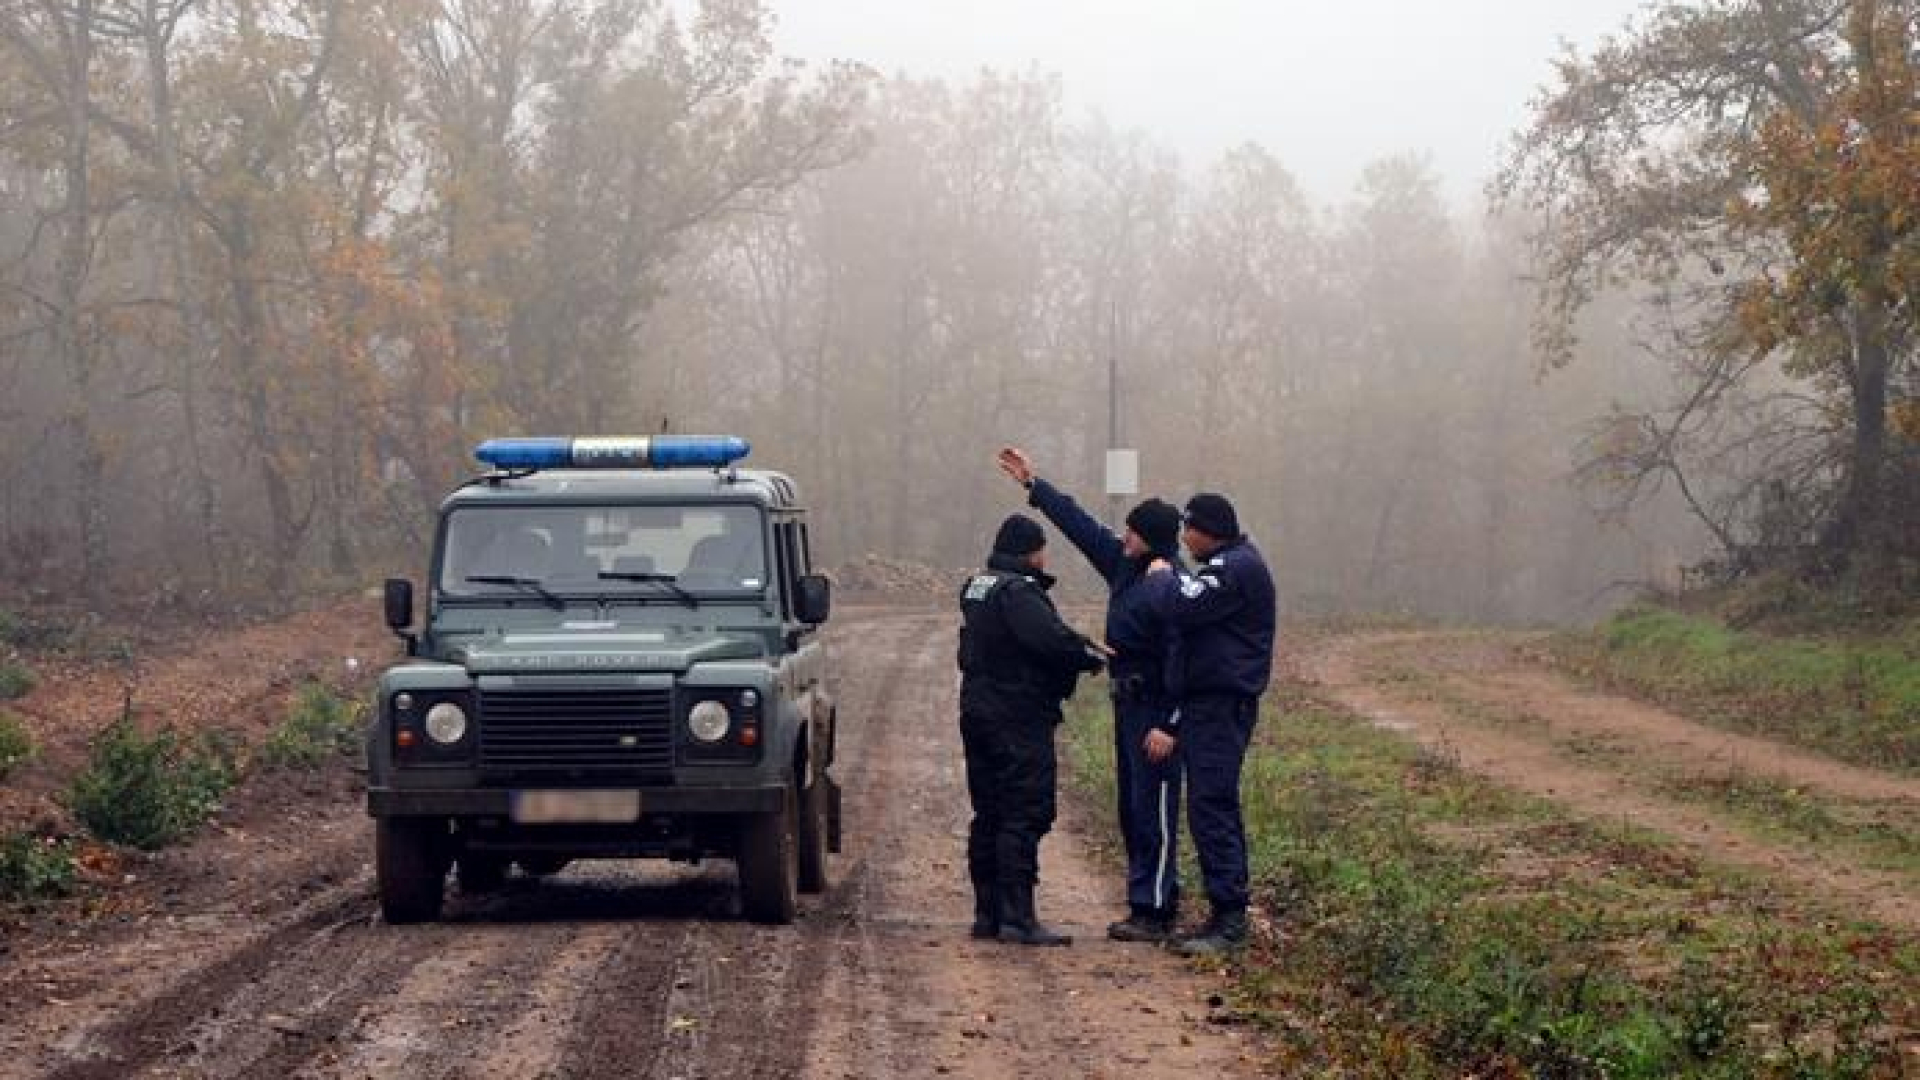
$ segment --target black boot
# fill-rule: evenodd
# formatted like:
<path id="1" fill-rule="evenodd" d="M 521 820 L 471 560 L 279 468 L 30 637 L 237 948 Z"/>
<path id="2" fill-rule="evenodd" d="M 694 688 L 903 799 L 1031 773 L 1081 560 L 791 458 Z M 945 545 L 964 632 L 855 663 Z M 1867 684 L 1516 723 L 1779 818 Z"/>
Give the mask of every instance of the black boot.
<path id="1" fill-rule="evenodd" d="M 1179 939 L 1174 946 L 1176 951 L 1186 957 L 1205 957 L 1226 955 L 1236 952 L 1245 945 L 1249 932 L 1246 912 L 1242 909 L 1226 911 L 1216 910 L 1199 932 Z"/>
<path id="2" fill-rule="evenodd" d="M 1107 929 L 1107 936 L 1115 941 L 1134 942 L 1163 943 L 1171 939 L 1176 921 L 1174 911 L 1135 906 L 1127 919 L 1110 924 Z"/>
<path id="3" fill-rule="evenodd" d="M 1056 933 L 1039 922 L 1035 912 L 1033 884 L 1001 885 L 999 892 L 1000 899 L 998 940 L 1007 943 L 1038 946 L 1065 946 L 1071 944 L 1072 937 Z"/>
<path id="4" fill-rule="evenodd" d="M 974 891 L 974 919 L 969 935 L 975 939 L 993 939 L 997 937 L 1000 927 L 997 891 L 992 882 L 975 881 L 973 885 Z"/>

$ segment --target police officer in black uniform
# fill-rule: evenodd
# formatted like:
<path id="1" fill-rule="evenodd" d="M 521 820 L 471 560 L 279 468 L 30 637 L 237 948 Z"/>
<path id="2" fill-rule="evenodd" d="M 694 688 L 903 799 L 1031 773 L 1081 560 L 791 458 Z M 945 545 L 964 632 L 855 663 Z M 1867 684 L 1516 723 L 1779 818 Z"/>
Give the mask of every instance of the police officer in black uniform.
<path id="1" fill-rule="evenodd" d="M 1072 940 L 1041 925 L 1035 914 L 1038 845 L 1054 822 L 1056 790 L 1054 730 L 1062 719 L 1061 702 L 1072 694 L 1079 675 L 1102 667 L 1101 649 L 1061 621 L 1048 594 L 1055 580 L 1045 572 L 1045 534 L 1037 522 L 1015 513 L 1000 526 L 985 571 L 969 579 L 960 592 L 963 625 L 960 632 L 961 728 L 973 815 L 968 840 L 968 866 L 975 893 L 974 937 L 1028 945 L 1067 945 Z"/>
<path id="2" fill-rule="evenodd" d="M 1174 730 L 1149 734 L 1149 752 L 1177 745 L 1186 768 L 1189 822 L 1212 910 L 1204 929 L 1179 941 L 1179 951 L 1192 956 L 1216 954 L 1239 948 L 1246 939 L 1249 872 L 1239 789 L 1242 765 L 1258 714 L 1259 698 L 1270 681 L 1277 617 L 1276 592 L 1263 556 L 1240 530 L 1234 506 L 1221 495 L 1203 492 L 1190 499 L 1185 508 L 1183 539 L 1196 564 L 1194 574 L 1175 572 L 1169 564 L 1157 561 L 1150 570 L 1152 606 L 1181 636 L 1178 721 Z"/>
<path id="3" fill-rule="evenodd" d="M 1127 858 L 1128 918 L 1108 926 L 1108 937 L 1124 941 L 1162 942 L 1171 937 L 1177 917 L 1180 888 L 1177 848 L 1182 786 L 1181 762 L 1171 749 L 1154 757 L 1147 752 L 1148 734 L 1156 729 L 1171 733 L 1176 725 L 1175 694 L 1168 677 L 1178 646 L 1177 637 L 1150 605 L 1146 571 L 1156 558 L 1177 564 L 1181 511 L 1156 497 L 1142 501 L 1127 514 L 1125 534 L 1117 534 L 1084 510 L 1072 497 L 1037 474 L 1025 452 L 1009 446 L 999 453 L 999 466 L 1028 491 L 1028 501 L 1068 538 L 1109 585 L 1104 642 L 1112 651 L 1107 671 L 1114 710 L 1117 812 Z"/>

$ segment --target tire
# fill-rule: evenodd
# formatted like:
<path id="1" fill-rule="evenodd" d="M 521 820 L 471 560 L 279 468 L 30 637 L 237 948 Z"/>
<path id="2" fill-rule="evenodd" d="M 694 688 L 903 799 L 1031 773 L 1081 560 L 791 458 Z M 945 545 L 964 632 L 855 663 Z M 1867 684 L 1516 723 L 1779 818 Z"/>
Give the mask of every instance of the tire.
<path id="1" fill-rule="evenodd" d="M 449 865 L 443 821 L 430 818 L 380 818 L 376 824 L 376 879 L 382 917 L 388 924 L 406 924 L 438 920 L 441 913 L 446 875 Z"/>
<path id="2" fill-rule="evenodd" d="M 794 788 L 788 786 L 781 811 L 750 815 L 741 824 L 736 857 L 743 913 L 750 921 L 771 924 L 789 924 L 796 915 L 799 850 L 796 821 L 798 810 Z"/>
<path id="3" fill-rule="evenodd" d="M 462 894 L 477 895 L 498 891 L 504 886 L 509 861 L 495 855 L 463 853 L 457 861 L 456 876 Z"/>
<path id="4" fill-rule="evenodd" d="M 826 891 L 827 883 L 828 796 L 825 776 L 819 778 L 798 794 L 797 853 L 797 888 L 801 893 L 816 894 Z"/>

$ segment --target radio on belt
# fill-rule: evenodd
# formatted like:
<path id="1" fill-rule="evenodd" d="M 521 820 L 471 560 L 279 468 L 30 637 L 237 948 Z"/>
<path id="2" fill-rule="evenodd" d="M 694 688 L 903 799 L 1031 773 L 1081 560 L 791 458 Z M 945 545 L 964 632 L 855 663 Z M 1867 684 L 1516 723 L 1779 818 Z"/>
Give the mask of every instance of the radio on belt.
<path id="1" fill-rule="evenodd" d="M 498 469 L 625 469 L 724 468 L 749 455 L 751 445 L 743 438 L 732 436 L 657 436 L 653 437 L 607 438 L 539 437 L 489 439 L 475 449 L 475 458 Z"/>

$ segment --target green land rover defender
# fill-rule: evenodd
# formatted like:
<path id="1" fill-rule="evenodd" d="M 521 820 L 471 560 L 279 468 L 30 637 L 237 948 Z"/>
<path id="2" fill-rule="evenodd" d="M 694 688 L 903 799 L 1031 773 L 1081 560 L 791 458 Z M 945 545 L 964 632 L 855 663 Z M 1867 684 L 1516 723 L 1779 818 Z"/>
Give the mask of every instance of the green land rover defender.
<path id="1" fill-rule="evenodd" d="M 794 484 L 780 473 L 735 468 L 748 446 L 738 438 L 664 437 L 649 439 L 499 439 L 482 444 L 476 455 L 495 470 L 451 492 L 441 506 L 422 625 L 416 633 L 412 582 L 396 578 L 385 585 L 385 619 L 405 643 L 406 658 L 383 673 L 368 741 L 368 812 L 374 818 L 378 896 L 388 923 L 437 919 L 450 869 L 468 894 L 499 887 L 512 866 L 538 877 L 580 858 L 732 859 L 737 865 L 743 914 L 759 922 L 790 923 L 799 893 L 825 889 L 827 853 L 840 851 L 840 796 L 833 778 L 836 716 L 819 629 L 830 609 L 830 583 L 811 568 L 806 516 Z"/>

